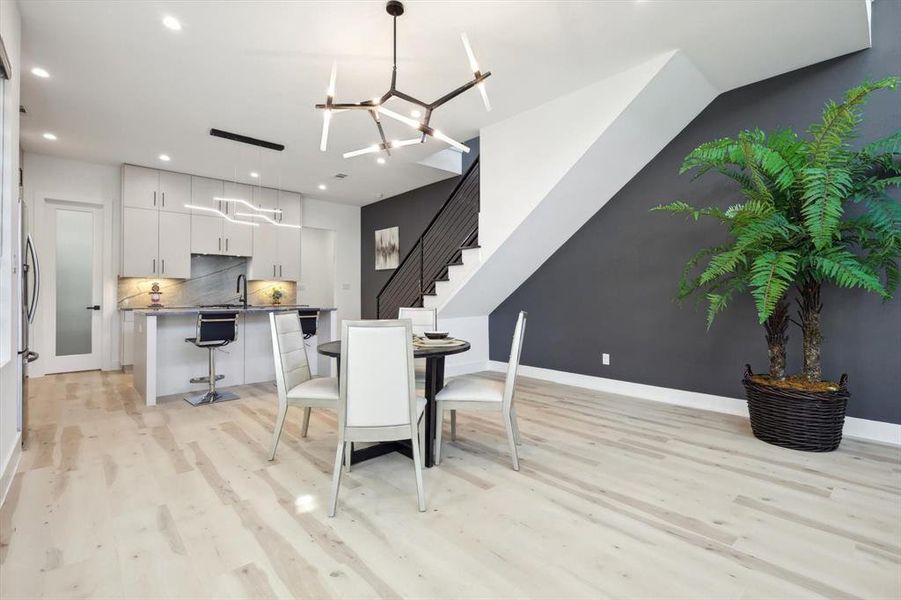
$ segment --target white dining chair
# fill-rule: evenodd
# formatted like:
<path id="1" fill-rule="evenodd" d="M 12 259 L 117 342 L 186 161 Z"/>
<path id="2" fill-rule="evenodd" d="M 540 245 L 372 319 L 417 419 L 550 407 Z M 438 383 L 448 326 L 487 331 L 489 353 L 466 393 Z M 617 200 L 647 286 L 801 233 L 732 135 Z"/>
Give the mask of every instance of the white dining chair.
<path id="1" fill-rule="evenodd" d="M 342 471 L 342 463 L 346 456 L 349 467 L 352 442 L 384 442 L 410 439 L 412 448 L 413 462 L 420 511 L 426 510 L 422 477 L 419 431 L 426 400 L 418 397 L 415 392 L 412 337 L 412 326 L 409 320 L 391 320 L 342 321 L 340 369 L 341 384 L 338 405 L 338 440 L 331 492 L 329 516 L 335 516 Z"/>
<path id="2" fill-rule="evenodd" d="M 437 330 L 437 309 L 433 308 L 407 307 L 400 307 L 398 310 L 398 319 L 408 319 L 411 321 L 413 334 L 420 336 L 424 336 L 425 331 L 433 331 Z M 414 359 L 415 375 L 415 379 L 417 388 L 424 396 L 425 377 L 427 365 L 426 359 Z M 456 411 L 451 411 L 451 421 L 452 435 L 455 436 L 456 432 Z"/>
<path id="3" fill-rule="evenodd" d="M 339 392 L 338 379 L 333 377 L 312 377 L 308 362 L 300 320 L 297 311 L 279 313 L 270 313 L 270 325 L 275 367 L 278 402 L 278 410 L 269 460 L 274 460 L 277 447 L 284 424 L 289 406 L 304 407 L 304 415 L 301 433 L 302 437 L 306 437 L 312 408 L 324 408 L 336 410 Z"/>
<path id="4" fill-rule="evenodd" d="M 467 410 L 496 411 L 501 413 L 507 433 L 514 470 L 519 470 L 518 456 L 516 447 L 520 442 L 515 410 L 513 404 L 516 378 L 521 352 L 527 316 L 526 311 L 521 311 L 516 322 L 506 376 L 504 382 L 475 376 L 461 376 L 450 380 L 436 396 L 438 415 L 435 446 L 435 464 L 440 464 L 441 446 L 444 412 L 450 410 Z M 452 439 L 456 438 L 452 428 Z"/>

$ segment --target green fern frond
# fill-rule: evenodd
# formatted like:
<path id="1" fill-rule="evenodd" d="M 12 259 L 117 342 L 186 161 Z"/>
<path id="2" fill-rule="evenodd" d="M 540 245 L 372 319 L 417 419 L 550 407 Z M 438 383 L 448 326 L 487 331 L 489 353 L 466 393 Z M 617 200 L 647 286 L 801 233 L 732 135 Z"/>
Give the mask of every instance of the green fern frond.
<path id="1" fill-rule="evenodd" d="M 759 322 L 764 323 L 771 315 L 779 301 L 793 283 L 798 272 L 798 253 L 786 251 L 784 252 L 766 252 L 755 259 L 751 268 L 750 281 L 752 295 L 755 300 Z"/>
<path id="2" fill-rule="evenodd" d="M 805 225 L 817 249 L 826 247 L 831 241 L 838 227 L 839 222 L 843 213 L 842 202 L 849 196 L 852 185 L 850 174 L 846 170 L 839 168 L 808 168 L 803 170 L 803 206 L 801 210 Z"/>
<path id="3" fill-rule="evenodd" d="M 822 280 L 830 280 L 836 285 L 847 288 L 858 288 L 877 293 L 884 297 L 888 297 L 888 293 L 879 280 L 878 276 L 867 267 L 857 256 L 842 248 L 834 248 L 811 257 L 816 276 Z"/>

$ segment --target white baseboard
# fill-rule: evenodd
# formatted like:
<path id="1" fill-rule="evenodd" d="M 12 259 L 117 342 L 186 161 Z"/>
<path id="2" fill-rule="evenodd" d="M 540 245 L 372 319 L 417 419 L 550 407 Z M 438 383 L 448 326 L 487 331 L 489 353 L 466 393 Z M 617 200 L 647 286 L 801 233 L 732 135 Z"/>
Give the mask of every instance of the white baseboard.
<path id="1" fill-rule="evenodd" d="M 521 365 L 517 373 L 525 376 L 552 382 L 648 400 L 741 416 L 748 419 L 747 401 L 740 399 L 649 385 Z M 846 416 L 843 432 L 844 436 L 901 446 L 901 425 Z M 503 372 L 507 370 L 507 363 L 496 361 L 489 361 L 488 370 Z"/>
<path id="2" fill-rule="evenodd" d="M 14 445 L 0 476 L 0 507 L 4 502 L 18 468 L 22 453 L 21 442 L 21 433 L 18 432 L 14 440 Z"/>

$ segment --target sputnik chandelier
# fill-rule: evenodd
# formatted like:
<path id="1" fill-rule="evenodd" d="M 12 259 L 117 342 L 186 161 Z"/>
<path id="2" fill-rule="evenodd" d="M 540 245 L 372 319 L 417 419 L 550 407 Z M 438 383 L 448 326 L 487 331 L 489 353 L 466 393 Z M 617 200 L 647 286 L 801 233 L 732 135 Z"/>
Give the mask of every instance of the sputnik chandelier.
<path id="1" fill-rule="evenodd" d="M 368 111 L 377 128 L 380 142 L 359 150 L 343 153 L 344 159 L 383 151 L 390 156 L 391 150 L 400 147 L 425 142 L 428 135 L 434 137 L 463 152 L 469 152 L 469 148 L 430 126 L 431 117 L 434 110 L 475 86 L 479 88 L 486 110 L 491 111 L 484 80 L 491 76 L 490 72 L 481 72 L 465 33 L 460 34 L 474 76 L 472 80 L 430 103 L 422 101 L 397 89 L 397 18 L 404 13 L 404 5 L 398 0 L 388 0 L 386 10 L 393 19 L 393 64 L 390 88 L 384 95 L 366 101 L 354 103 L 335 103 L 336 65 L 333 65 L 325 104 L 317 104 L 315 108 L 323 110 L 323 125 L 320 147 L 321 151 L 326 151 L 330 122 L 333 114 L 347 110 L 363 110 Z M 415 138 L 387 141 L 381 120 L 382 116 L 404 123 L 421 134 Z M 418 119 L 405 116 L 386 108 L 384 104 L 394 96 L 422 108 L 424 111 L 414 111 L 414 116 L 419 115 Z"/>

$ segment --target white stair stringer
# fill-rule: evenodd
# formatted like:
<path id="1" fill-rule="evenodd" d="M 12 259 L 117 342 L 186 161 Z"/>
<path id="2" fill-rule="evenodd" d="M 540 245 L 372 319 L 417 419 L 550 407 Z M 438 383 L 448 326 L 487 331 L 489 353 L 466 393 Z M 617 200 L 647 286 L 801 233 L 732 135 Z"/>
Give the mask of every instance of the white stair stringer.
<path id="1" fill-rule="evenodd" d="M 442 300 L 450 296 L 468 277 L 470 273 L 477 269 L 480 262 L 481 248 L 467 248 L 462 251 L 462 265 L 452 265 L 448 267 L 448 281 L 437 281 L 435 289 L 436 296 L 424 296 L 423 305 L 427 308 L 438 308 Z"/>
<path id="2" fill-rule="evenodd" d="M 439 318 L 485 317 L 518 287 L 717 96 L 718 92 L 684 55 L 675 50 L 619 74 L 481 130 L 480 174 L 479 261 L 452 276 L 436 288 L 437 296 L 426 298 L 426 306 L 439 308 Z"/>

